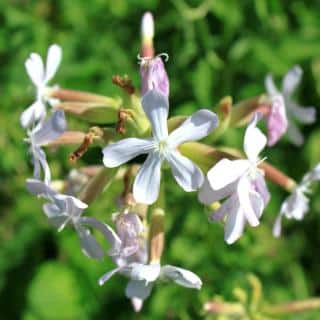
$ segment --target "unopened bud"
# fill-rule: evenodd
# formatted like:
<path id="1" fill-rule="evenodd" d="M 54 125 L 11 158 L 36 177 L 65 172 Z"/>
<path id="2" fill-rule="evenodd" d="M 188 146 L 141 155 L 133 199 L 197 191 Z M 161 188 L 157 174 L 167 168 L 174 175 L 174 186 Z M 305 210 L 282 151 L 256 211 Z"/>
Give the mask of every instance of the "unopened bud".
<path id="1" fill-rule="evenodd" d="M 104 124 L 116 123 L 118 111 L 119 110 L 122 102 L 121 99 L 112 99 L 110 98 L 109 102 L 102 103 L 80 102 L 67 102 L 59 103 L 55 108 L 60 110 L 64 110 L 67 113 L 71 114 L 71 115 L 91 123 Z"/>
<path id="2" fill-rule="evenodd" d="M 88 204 L 95 200 L 103 191 L 107 189 L 115 175 L 117 171 L 117 169 L 113 168 L 101 168 L 97 173 L 96 175 L 91 178 L 85 187 L 84 187 L 79 196 L 79 199 L 84 202 Z"/>
<path id="3" fill-rule="evenodd" d="M 167 73 L 165 69 L 165 66 L 160 56 L 160 55 L 152 59 L 142 59 L 140 65 L 140 71 L 142 86 L 141 90 L 143 95 L 149 91 L 154 89 L 160 92 L 167 97 L 169 96 L 169 81 Z M 165 59 L 168 59 L 168 57 L 165 53 L 161 55 L 165 55 Z"/>
<path id="4" fill-rule="evenodd" d="M 245 125 L 250 122 L 254 113 L 259 111 L 261 113 L 265 115 L 270 108 L 270 103 L 268 103 L 268 99 L 265 95 L 261 95 L 241 101 L 234 105 L 232 109 L 230 124 L 233 127 L 237 127 Z"/>
<path id="5" fill-rule="evenodd" d="M 141 30 L 143 40 L 152 40 L 154 36 L 154 21 L 151 12 L 147 12 L 143 15 L 142 19 Z"/>
<path id="6" fill-rule="evenodd" d="M 146 12 L 143 16 L 142 18 L 141 29 L 142 42 L 141 55 L 143 57 L 147 57 L 152 58 L 154 55 L 153 39 L 154 35 L 154 22 L 152 14 L 150 12 Z"/>
<path id="7" fill-rule="evenodd" d="M 188 142 L 179 146 L 179 150 L 181 154 L 185 156 L 195 163 L 206 173 L 210 168 L 222 159 L 226 158 L 232 160 L 239 158 L 241 158 L 241 153 L 237 150 L 229 148 L 219 149 L 197 142 Z"/>
<path id="8" fill-rule="evenodd" d="M 219 126 L 214 130 L 210 136 L 211 140 L 213 141 L 222 135 L 229 127 L 231 118 L 232 110 L 232 104 L 233 104 L 231 96 L 227 96 L 220 100 L 217 106 L 217 114 L 219 118 Z"/>
<path id="9" fill-rule="evenodd" d="M 165 214 L 163 209 L 157 208 L 153 210 L 152 214 L 149 239 L 150 239 L 149 246 L 149 259 L 150 259 L 149 263 L 159 263 L 163 252 L 164 246 L 164 218 Z"/>

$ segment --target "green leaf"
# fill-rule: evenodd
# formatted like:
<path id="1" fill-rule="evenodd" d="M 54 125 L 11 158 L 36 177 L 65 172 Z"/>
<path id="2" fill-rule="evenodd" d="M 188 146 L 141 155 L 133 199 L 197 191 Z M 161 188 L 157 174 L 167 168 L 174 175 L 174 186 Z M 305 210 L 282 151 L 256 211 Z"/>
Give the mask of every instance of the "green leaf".
<path id="1" fill-rule="evenodd" d="M 36 315 L 39 319 L 46 320 L 71 319 L 87 319 L 85 311 L 82 306 L 78 283 L 76 276 L 73 271 L 63 264 L 58 262 L 48 262 L 40 267 L 31 284 L 28 291 L 28 305 L 30 312 Z"/>

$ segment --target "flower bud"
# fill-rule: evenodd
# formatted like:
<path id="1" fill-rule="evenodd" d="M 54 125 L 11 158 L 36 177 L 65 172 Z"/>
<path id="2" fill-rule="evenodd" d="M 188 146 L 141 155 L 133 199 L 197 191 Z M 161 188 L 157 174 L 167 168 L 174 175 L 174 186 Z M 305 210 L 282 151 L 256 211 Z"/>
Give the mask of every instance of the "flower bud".
<path id="1" fill-rule="evenodd" d="M 143 16 L 142 18 L 141 27 L 142 45 L 141 52 L 142 57 L 147 57 L 152 58 L 154 55 L 153 41 L 154 33 L 154 22 L 152 14 L 150 12 L 146 12 Z"/>
<path id="2" fill-rule="evenodd" d="M 165 68 L 164 64 L 160 56 L 158 56 L 153 59 L 142 59 L 141 63 L 140 72 L 142 83 L 142 95 L 146 94 L 149 91 L 154 89 L 159 91 L 167 97 L 169 96 L 169 80 Z"/>
<path id="3" fill-rule="evenodd" d="M 157 208 L 153 210 L 152 215 L 150 228 L 149 259 L 149 263 L 159 263 L 163 252 L 164 246 L 164 213 L 163 209 Z"/>
<path id="4" fill-rule="evenodd" d="M 121 103 L 121 99 L 114 99 L 110 98 L 108 102 L 103 103 L 89 102 L 63 102 L 57 105 L 56 108 L 64 111 L 73 115 L 74 116 L 86 121 L 93 123 L 100 124 L 115 123 L 118 118 L 118 112 L 120 108 Z"/>

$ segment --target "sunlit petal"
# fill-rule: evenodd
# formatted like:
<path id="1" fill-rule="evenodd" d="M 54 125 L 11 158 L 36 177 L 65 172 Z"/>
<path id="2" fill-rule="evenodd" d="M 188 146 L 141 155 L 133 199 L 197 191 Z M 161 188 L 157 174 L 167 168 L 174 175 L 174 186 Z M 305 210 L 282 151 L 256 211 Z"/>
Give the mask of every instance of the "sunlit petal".
<path id="1" fill-rule="evenodd" d="M 114 143 L 112 143 L 107 146 L 102 150 L 103 154 L 103 162 L 105 166 L 111 168 L 119 166 L 125 163 L 139 155 L 148 153 L 153 147 L 153 141 L 150 139 L 126 138 Z"/>
<path id="2" fill-rule="evenodd" d="M 135 200 L 139 203 L 152 204 L 157 200 L 159 193 L 160 185 L 161 169 L 161 165 L 162 161 L 158 153 L 153 153 L 149 154 L 149 155 L 137 174 L 133 186 L 133 195 Z"/>
<path id="3" fill-rule="evenodd" d="M 203 109 L 196 112 L 191 116 L 186 119 L 182 124 L 182 125 L 170 133 L 168 140 L 169 143 L 172 148 L 175 148 L 181 144 L 190 141 L 194 141 L 199 140 L 207 136 L 211 131 L 217 127 L 218 123 L 218 118 L 215 113 L 205 109 Z"/>
<path id="4" fill-rule="evenodd" d="M 167 138 L 168 134 L 167 122 L 169 106 L 168 102 L 168 98 L 160 92 L 156 90 L 149 91 L 143 96 L 141 101 L 143 109 L 149 120 L 151 124 L 153 135 L 158 141 L 163 140 Z"/>

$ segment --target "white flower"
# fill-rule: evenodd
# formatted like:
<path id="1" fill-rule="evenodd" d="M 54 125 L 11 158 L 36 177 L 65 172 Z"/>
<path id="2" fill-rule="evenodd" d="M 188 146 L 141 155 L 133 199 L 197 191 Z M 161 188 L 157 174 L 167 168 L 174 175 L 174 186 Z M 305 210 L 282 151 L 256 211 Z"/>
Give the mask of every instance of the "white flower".
<path id="1" fill-rule="evenodd" d="M 202 283 L 201 279 L 195 274 L 188 270 L 169 265 L 162 266 L 158 263 L 148 264 L 136 263 L 134 262 L 114 269 L 102 276 L 99 280 L 99 284 L 102 285 L 114 275 L 119 272 L 130 279 L 125 291 L 128 298 L 134 299 L 145 300 L 150 294 L 154 284 L 157 279 L 165 281 L 171 280 L 180 285 L 188 288 L 201 289 Z"/>
<path id="2" fill-rule="evenodd" d="M 65 116 L 63 111 L 55 111 L 52 115 L 47 121 L 43 123 L 39 123 L 36 127 L 31 130 L 28 130 L 28 138 L 25 139 L 30 145 L 29 151 L 31 154 L 34 167 L 34 178 L 40 179 L 41 175 L 41 171 L 43 171 L 44 180 L 47 185 L 51 181 L 51 176 L 50 169 L 46 159 L 46 155 L 41 147 L 58 138 L 66 129 L 67 124 L 66 123 Z"/>
<path id="3" fill-rule="evenodd" d="M 46 103 L 49 102 L 49 103 L 54 101 L 53 99 L 49 99 L 46 95 L 48 90 L 47 84 L 54 76 L 61 61 L 62 52 L 60 46 L 54 44 L 49 47 L 47 56 L 46 65 L 44 68 L 44 63 L 40 55 L 36 53 L 31 53 L 30 57 L 26 60 L 25 64 L 26 70 L 32 82 L 36 88 L 36 101 L 22 113 L 20 120 L 21 124 L 24 128 L 29 128 L 35 123 L 39 121 L 44 121 L 46 114 Z"/>
<path id="4" fill-rule="evenodd" d="M 248 159 L 234 160 L 222 159 L 212 168 L 208 171 L 207 178 L 199 193 L 199 200 L 203 203 L 208 204 L 226 198 L 220 208 L 211 215 L 211 220 L 225 220 L 225 240 L 229 245 L 239 239 L 243 232 L 246 221 L 252 226 L 257 226 L 264 209 L 269 200 L 269 193 L 267 189 L 262 170 L 257 167 L 261 161 L 258 156 L 265 146 L 267 141 L 266 138 L 256 126 L 259 117 L 256 114 L 253 120 L 246 130 L 244 140 L 244 150 Z"/>
<path id="5" fill-rule="evenodd" d="M 89 206 L 77 198 L 72 196 L 58 193 L 49 186 L 41 181 L 34 179 L 27 179 L 27 189 L 33 194 L 39 197 L 42 197 L 50 202 L 43 204 L 43 210 L 48 218 L 50 224 L 57 228 L 59 232 L 68 224 L 72 225 L 76 231 L 79 237 L 82 250 L 85 255 L 96 259 L 100 259 L 105 255 L 104 251 L 93 236 L 88 228 L 89 227 L 100 231 L 111 246 L 111 251 L 118 247 L 119 245 L 112 229 L 107 225 L 91 217 L 82 217 L 82 211 Z"/>
<path id="6" fill-rule="evenodd" d="M 281 91 L 278 90 L 275 85 L 273 79 L 271 75 L 267 75 L 265 82 L 266 89 L 269 96 L 274 97 L 281 95 L 284 99 L 284 103 L 289 122 L 288 123 L 288 137 L 293 144 L 297 145 L 301 145 L 304 140 L 302 133 L 296 125 L 294 120 L 295 120 L 303 124 L 310 124 L 316 121 L 316 111 L 314 107 L 302 107 L 292 100 L 292 96 L 295 90 L 301 81 L 303 71 L 299 66 L 295 66 L 291 69 L 290 69 L 283 79 Z M 279 114 L 275 116 L 277 119 L 281 119 L 280 112 L 275 112 Z"/>
<path id="7" fill-rule="evenodd" d="M 301 182 L 285 200 L 282 205 L 278 216 L 274 225 L 273 232 L 274 236 L 278 238 L 281 234 L 282 225 L 282 217 L 284 216 L 289 219 L 302 220 L 307 212 L 309 211 L 309 200 L 305 193 L 310 193 L 310 184 L 316 181 L 320 181 L 320 163 L 315 168 L 306 174 L 304 176 Z"/>
<path id="8" fill-rule="evenodd" d="M 218 122 L 217 116 L 208 110 L 203 109 L 196 112 L 191 117 L 187 118 L 183 124 L 168 135 L 167 120 L 169 107 L 167 98 L 162 94 L 156 90 L 152 90 L 143 96 L 142 101 L 142 105 L 145 112 L 151 123 L 153 137 L 144 139 L 132 138 L 124 139 L 109 145 L 103 149 L 103 162 L 106 167 L 116 167 L 141 154 L 148 154 L 146 161 L 141 167 L 135 179 L 133 187 L 133 195 L 136 201 L 142 203 L 150 204 L 155 202 L 159 194 L 161 165 L 165 160 L 169 163 L 173 175 L 179 185 L 187 192 L 196 190 L 203 184 L 203 175 L 200 169 L 192 162 L 187 158 L 181 155 L 177 149 L 180 144 L 190 141 L 198 140 L 206 136 L 217 126 Z"/>

